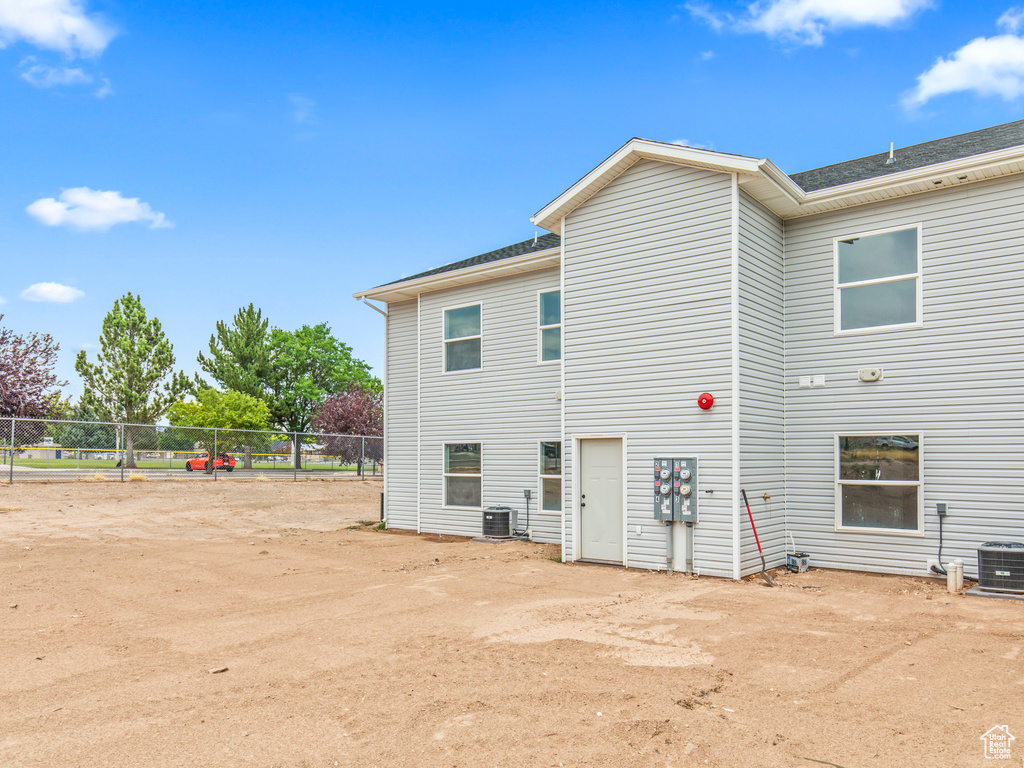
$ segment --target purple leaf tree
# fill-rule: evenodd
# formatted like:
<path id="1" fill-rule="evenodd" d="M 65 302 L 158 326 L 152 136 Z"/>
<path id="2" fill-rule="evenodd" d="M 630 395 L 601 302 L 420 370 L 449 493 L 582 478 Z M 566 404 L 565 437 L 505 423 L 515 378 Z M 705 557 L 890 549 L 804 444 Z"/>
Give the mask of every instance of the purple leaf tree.
<path id="1" fill-rule="evenodd" d="M 379 439 L 383 434 L 383 411 L 382 394 L 362 387 L 356 383 L 350 383 L 345 391 L 326 398 L 317 408 L 311 420 L 311 427 L 318 432 L 330 434 L 322 440 L 325 451 L 347 463 L 359 462 L 361 458 L 379 462 L 383 459 L 383 440 Z M 362 441 L 361 436 L 376 438 Z"/>
<path id="2" fill-rule="evenodd" d="M 59 402 L 59 387 L 66 386 L 68 382 L 59 380 L 53 371 L 56 364 L 59 345 L 49 334 L 31 333 L 21 336 L 8 329 L 0 327 L 0 415 L 41 418 L 46 417 Z"/>

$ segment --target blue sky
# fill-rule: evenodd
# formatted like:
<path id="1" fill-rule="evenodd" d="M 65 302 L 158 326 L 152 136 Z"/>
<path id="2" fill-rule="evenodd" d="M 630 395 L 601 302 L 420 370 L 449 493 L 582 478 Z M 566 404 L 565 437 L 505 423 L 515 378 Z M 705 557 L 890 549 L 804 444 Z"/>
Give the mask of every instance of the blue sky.
<path id="1" fill-rule="evenodd" d="M 62 344 L 59 371 L 74 396 L 82 390 L 72 365 L 78 349 L 94 354 L 102 319 L 116 298 L 131 290 L 161 320 L 182 368 L 191 372 L 216 323 L 252 301 L 280 328 L 325 322 L 379 373 L 383 362 L 383 318 L 351 298 L 352 292 L 534 236 L 529 217 L 633 135 L 771 159 L 785 171 L 794 172 L 987 126 L 1024 118 L 1024 12 L 1010 4 L 915 0 L 791 0 L 621 3 L 455 2 L 432 9 L 419 4 L 124 2 L 93 0 L 0 0 L 0 311 L 8 328 L 51 333 Z"/>

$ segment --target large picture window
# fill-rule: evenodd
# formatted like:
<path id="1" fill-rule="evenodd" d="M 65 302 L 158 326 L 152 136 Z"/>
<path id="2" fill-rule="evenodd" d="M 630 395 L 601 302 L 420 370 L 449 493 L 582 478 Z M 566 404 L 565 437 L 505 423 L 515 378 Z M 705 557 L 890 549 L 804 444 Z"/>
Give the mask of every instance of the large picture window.
<path id="1" fill-rule="evenodd" d="M 482 474 L 481 443 L 452 443 L 444 445 L 445 506 L 478 508 L 482 506 L 481 497 Z"/>
<path id="2" fill-rule="evenodd" d="M 562 445 L 560 441 L 541 441 L 540 446 L 540 478 L 539 476 L 541 495 L 540 508 L 542 512 L 562 512 L 562 474 L 561 451 Z"/>
<path id="3" fill-rule="evenodd" d="M 539 362 L 546 362 L 561 361 L 561 290 L 556 291 L 542 292 L 538 294 L 538 332 Z"/>
<path id="4" fill-rule="evenodd" d="M 920 260 L 920 226 L 835 239 L 835 329 L 837 333 L 919 325 L 921 279 Z"/>
<path id="5" fill-rule="evenodd" d="M 856 530 L 865 529 L 885 531 L 921 532 L 921 434 L 874 434 L 870 435 L 837 435 L 837 528 Z"/>
<path id="6" fill-rule="evenodd" d="M 482 337 L 481 328 L 481 304 L 466 306 L 444 310 L 445 372 L 479 369 L 482 367 L 481 348 Z"/>

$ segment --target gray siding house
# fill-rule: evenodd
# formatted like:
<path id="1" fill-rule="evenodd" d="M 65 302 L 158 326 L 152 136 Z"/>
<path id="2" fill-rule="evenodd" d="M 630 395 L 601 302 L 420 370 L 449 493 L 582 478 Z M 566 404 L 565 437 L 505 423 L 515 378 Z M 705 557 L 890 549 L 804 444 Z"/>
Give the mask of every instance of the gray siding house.
<path id="1" fill-rule="evenodd" d="M 1024 127 L 1021 121 L 788 176 L 770 161 L 633 138 L 532 218 L 549 234 L 355 294 L 386 303 L 385 501 L 388 526 L 431 533 L 478 536 L 485 507 L 511 505 L 534 540 L 561 544 L 564 558 L 738 578 L 761 568 L 741 491 L 748 496 L 769 566 L 785 564 L 787 550 L 808 552 L 816 566 L 923 575 L 942 544 L 943 562 L 959 556 L 975 575 L 977 547 L 988 540 L 1024 540 Z"/>

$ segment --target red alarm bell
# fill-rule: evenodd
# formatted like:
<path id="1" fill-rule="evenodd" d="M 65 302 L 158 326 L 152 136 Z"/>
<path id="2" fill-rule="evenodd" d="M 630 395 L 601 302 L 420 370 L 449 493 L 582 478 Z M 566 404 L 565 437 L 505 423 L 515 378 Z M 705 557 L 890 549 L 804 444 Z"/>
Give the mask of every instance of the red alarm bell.
<path id="1" fill-rule="evenodd" d="M 713 396 L 709 393 L 705 393 L 700 394 L 697 401 L 699 407 L 703 410 L 707 411 L 712 409 L 714 402 Z"/>

